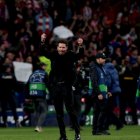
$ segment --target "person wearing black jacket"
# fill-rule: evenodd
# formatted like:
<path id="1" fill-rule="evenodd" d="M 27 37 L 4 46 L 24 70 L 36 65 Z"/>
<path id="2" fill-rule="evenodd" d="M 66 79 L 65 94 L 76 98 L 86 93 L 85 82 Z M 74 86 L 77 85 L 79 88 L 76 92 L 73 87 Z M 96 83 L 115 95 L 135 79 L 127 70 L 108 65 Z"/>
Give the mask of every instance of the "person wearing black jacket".
<path id="1" fill-rule="evenodd" d="M 18 115 L 16 110 L 17 106 L 15 99 L 16 97 L 15 98 L 15 93 L 17 90 L 17 82 L 13 69 L 13 65 L 11 64 L 3 64 L 2 67 L 2 71 L 0 75 L 0 93 L 1 91 L 0 95 L 1 111 L 2 114 L 3 124 L 4 127 L 8 127 L 7 118 L 7 111 L 9 108 L 12 112 L 14 118 L 15 124 L 16 127 L 20 127 L 20 125 L 18 119 Z"/>
<path id="2" fill-rule="evenodd" d="M 50 88 L 49 88 L 51 96 L 52 97 L 56 113 L 57 120 L 60 132 L 60 136 L 59 140 L 67 140 L 66 132 L 65 128 L 64 119 L 64 110 L 63 105 L 65 104 L 66 109 L 69 115 L 74 127 L 75 133 L 75 140 L 80 140 L 80 129 L 76 113 L 73 106 L 73 98 L 72 87 L 74 83 L 75 79 L 75 63 L 77 60 L 75 53 L 71 52 L 73 51 L 68 51 L 68 45 L 66 40 L 59 40 L 57 44 L 57 46 L 56 51 L 50 52 L 51 51 L 46 51 L 44 55 L 51 60 L 51 71 L 49 77 L 49 82 Z M 45 50 L 46 48 L 46 46 L 44 45 L 46 37 L 46 34 L 42 34 L 41 37 L 41 46 L 40 50 L 41 52 Z"/>
<path id="3" fill-rule="evenodd" d="M 74 106 L 78 119 L 79 123 L 80 123 L 81 108 L 81 104 L 82 92 L 83 88 L 85 85 L 85 79 L 84 68 L 82 64 L 83 60 L 82 59 L 78 61 L 76 65 L 76 76 L 75 81 L 72 87 L 73 92 Z M 69 130 L 73 130 L 74 127 L 73 126 L 70 121 L 70 127 L 71 129 Z"/>
<path id="4" fill-rule="evenodd" d="M 92 134 L 95 135 L 110 135 L 110 133 L 105 130 L 104 125 L 106 119 L 107 113 L 106 115 L 107 109 L 108 92 L 106 78 L 106 73 L 103 67 L 103 65 L 105 62 L 106 57 L 104 53 L 99 53 L 96 55 L 96 59 L 95 62 L 91 62 L 90 64 L 90 68 L 89 73 L 91 79 L 93 91 L 92 92 L 92 96 L 94 100 L 94 107 L 93 105 L 94 111 L 94 116 L 93 121 Z"/>

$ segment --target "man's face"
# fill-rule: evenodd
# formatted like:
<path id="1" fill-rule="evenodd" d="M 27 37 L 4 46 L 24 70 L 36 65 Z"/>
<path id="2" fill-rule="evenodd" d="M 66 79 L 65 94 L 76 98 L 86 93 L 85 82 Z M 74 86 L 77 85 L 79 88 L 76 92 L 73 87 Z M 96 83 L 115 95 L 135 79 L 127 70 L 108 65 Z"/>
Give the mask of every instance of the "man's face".
<path id="1" fill-rule="evenodd" d="M 68 48 L 67 48 L 66 44 L 62 43 L 59 43 L 57 47 L 58 54 L 60 55 L 64 55 L 67 51 Z"/>
<path id="2" fill-rule="evenodd" d="M 100 59 L 100 63 L 103 64 L 105 63 L 105 59 L 101 58 Z"/>
<path id="3" fill-rule="evenodd" d="M 81 45 L 83 44 L 83 39 L 82 38 L 78 38 L 77 41 L 78 45 L 82 46 Z"/>
<path id="4" fill-rule="evenodd" d="M 101 58 L 99 58 L 98 57 L 97 62 L 102 65 L 105 63 L 105 59 Z"/>
<path id="5" fill-rule="evenodd" d="M 41 36 L 41 41 L 44 42 L 45 42 L 45 41 L 47 37 L 47 36 L 44 32 Z"/>

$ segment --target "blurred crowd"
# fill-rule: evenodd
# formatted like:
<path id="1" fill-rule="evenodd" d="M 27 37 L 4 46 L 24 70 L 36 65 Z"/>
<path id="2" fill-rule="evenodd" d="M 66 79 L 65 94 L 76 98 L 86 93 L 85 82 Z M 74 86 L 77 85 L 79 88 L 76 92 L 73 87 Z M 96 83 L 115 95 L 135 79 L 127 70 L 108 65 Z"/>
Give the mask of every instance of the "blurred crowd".
<path id="1" fill-rule="evenodd" d="M 131 110 L 133 118 L 133 123 L 137 123 L 136 112 L 136 106 L 135 102 L 137 85 L 137 80 L 140 74 L 140 28 L 140 0 L 71 0 L 61 0 L 61 2 L 57 0 L 0 0 L 0 74 L 7 70 L 7 67 L 11 65 L 13 61 L 22 62 L 26 62 L 32 64 L 34 69 L 36 62 L 36 58 L 39 54 L 40 37 L 42 33 L 46 33 L 47 37 L 47 41 L 46 43 L 50 50 L 55 49 L 54 45 L 56 40 L 60 38 L 61 34 L 65 34 L 62 38 L 68 39 L 69 43 L 69 49 L 78 53 L 79 51 L 77 44 L 80 46 L 77 40 L 79 37 L 83 39 L 81 45 L 84 49 L 84 59 L 82 60 L 83 66 L 87 70 L 88 65 L 94 58 L 97 52 L 104 51 L 109 59 L 111 57 L 111 61 L 115 66 L 118 71 L 119 75 L 122 92 L 121 97 L 123 105 L 122 106 L 123 111 L 125 114 L 125 110 Z M 57 35 L 54 30 L 57 27 L 63 27 L 68 30 L 72 32 L 72 36 L 66 36 L 65 32 L 61 32 Z M 17 92 L 22 92 L 19 88 Z M 4 88 L 0 84 L 0 88 Z M 6 87 L 9 86 L 6 82 Z"/>

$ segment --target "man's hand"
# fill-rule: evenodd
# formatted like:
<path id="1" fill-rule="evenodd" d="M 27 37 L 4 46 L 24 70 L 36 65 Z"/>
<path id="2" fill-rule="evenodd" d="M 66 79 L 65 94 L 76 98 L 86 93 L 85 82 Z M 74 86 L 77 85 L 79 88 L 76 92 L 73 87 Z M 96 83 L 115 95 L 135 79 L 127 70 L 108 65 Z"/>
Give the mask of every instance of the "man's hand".
<path id="1" fill-rule="evenodd" d="M 25 99 L 26 104 L 27 103 L 32 102 L 32 99 Z"/>
<path id="2" fill-rule="evenodd" d="M 44 32 L 41 36 L 41 42 L 43 42 L 43 44 L 46 40 L 47 36 Z"/>
<path id="3" fill-rule="evenodd" d="M 77 89 L 73 86 L 72 85 L 72 90 L 75 91 Z"/>
<path id="4" fill-rule="evenodd" d="M 99 100 L 103 100 L 103 95 L 101 94 L 99 94 L 98 97 Z"/>
<path id="5" fill-rule="evenodd" d="M 110 92 L 108 92 L 108 97 L 112 97 L 112 93 Z"/>

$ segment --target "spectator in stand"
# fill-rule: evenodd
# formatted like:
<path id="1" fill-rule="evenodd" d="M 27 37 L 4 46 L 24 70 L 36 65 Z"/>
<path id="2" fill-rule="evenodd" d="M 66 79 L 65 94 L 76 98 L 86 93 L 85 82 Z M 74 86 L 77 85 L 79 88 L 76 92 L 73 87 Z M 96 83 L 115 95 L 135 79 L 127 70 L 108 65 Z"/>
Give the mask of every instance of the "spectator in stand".
<path id="1" fill-rule="evenodd" d="M 6 27 L 6 26 L 8 22 L 7 22 L 9 19 L 9 12 L 7 6 L 5 2 L 5 0 L 1 0 L 0 3 L 0 10 L 1 8 L 0 13 L 0 28 L 2 28 Z"/>
<path id="2" fill-rule="evenodd" d="M 91 4 L 90 0 L 86 0 L 83 8 L 82 7 L 82 12 L 84 21 L 86 21 L 86 22 L 90 20 L 92 17 L 92 13 L 93 15 L 92 11 Z"/>
<path id="3" fill-rule="evenodd" d="M 93 30 L 95 33 L 99 32 L 99 26 L 98 28 L 99 22 L 99 17 L 97 13 L 94 13 L 90 21 L 90 25 Z"/>
<path id="4" fill-rule="evenodd" d="M 85 46 L 84 41 L 82 37 L 78 37 L 76 40 L 75 44 L 73 46 L 73 51 L 77 54 L 79 58 L 82 58 L 85 53 Z"/>
<path id="5" fill-rule="evenodd" d="M 49 14 L 47 10 L 48 9 L 46 9 L 42 7 L 43 8 L 39 11 L 41 12 L 37 14 L 35 18 L 37 30 L 38 31 L 38 35 L 41 35 L 42 33 L 46 33 L 47 36 L 50 36 L 51 34 L 51 32 L 53 28 L 53 22 L 52 18 Z"/>

